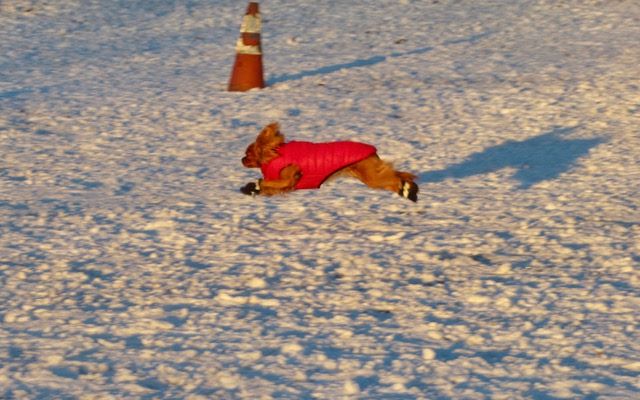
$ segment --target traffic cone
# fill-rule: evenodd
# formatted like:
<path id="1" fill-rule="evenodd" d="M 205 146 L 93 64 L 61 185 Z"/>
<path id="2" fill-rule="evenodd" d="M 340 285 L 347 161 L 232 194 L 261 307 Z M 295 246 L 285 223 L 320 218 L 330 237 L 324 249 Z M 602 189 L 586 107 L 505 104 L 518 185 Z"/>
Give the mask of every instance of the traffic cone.
<path id="1" fill-rule="evenodd" d="M 265 86 L 263 75 L 262 54 L 260 38 L 261 26 L 261 16 L 259 12 L 259 6 L 257 2 L 250 2 L 242 22 L 240 32 L 240 37 L 237 42 L 236 47 L 236 58 L 232 72 L 228 88 L 229 91 L 246 91 L 255 88 L 264 88 Z"/>

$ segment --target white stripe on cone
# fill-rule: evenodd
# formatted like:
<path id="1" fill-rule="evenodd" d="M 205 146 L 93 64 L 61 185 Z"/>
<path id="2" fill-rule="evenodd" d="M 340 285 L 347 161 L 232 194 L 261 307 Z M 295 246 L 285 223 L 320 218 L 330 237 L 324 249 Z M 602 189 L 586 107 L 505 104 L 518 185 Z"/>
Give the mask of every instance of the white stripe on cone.
<path id="1" fill-rule="evenodd" d="M 259 13 L 254 15 L 245 15 L 243 18 L 240 30 L 242 36 L 243 33 L 256 34 L 260 34 L 261 30 L 261 16 Z M 245 45 L 241 36 L 236 43 L 236 52 L 239 54 L 258 55 L 262 55 L 261 51 L 260 46 L 254 45 Z"/>
<path id="2" fill-rule="evenodd" d="M 241 33 L 261 33 L 261 16 L 259 13 L 254 15 L 244 15 L 240 30 Z"/>
<path id="3" fill-rule="evenodd" d="M 239 38 L 236 44 L 236 53 L 241 54 L 258 55 L 262 55 L 261 50 L 259 46 L 251 45 L 245 45 L 242 38 Z"/>

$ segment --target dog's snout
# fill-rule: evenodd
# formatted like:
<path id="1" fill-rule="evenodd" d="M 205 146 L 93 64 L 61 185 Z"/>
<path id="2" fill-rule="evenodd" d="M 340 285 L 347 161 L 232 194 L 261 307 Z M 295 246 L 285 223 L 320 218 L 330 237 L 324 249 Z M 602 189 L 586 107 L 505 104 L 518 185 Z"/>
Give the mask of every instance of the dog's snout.
<path id="1" fill-rule="evenodd" d="M 248 168 L 252 168 L 257 166 L 252 160 L 250 157 L 246 156 L 241 159 L 243 166 L 247 167 Z"/>

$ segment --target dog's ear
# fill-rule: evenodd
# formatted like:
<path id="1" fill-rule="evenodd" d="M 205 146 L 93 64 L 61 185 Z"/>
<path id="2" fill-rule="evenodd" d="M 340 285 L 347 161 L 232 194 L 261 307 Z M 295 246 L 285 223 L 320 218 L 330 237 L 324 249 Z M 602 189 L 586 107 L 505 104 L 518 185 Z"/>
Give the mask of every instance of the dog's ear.
<path id="1" fill-rule="evenodd" d="M 256 141 L 260 147 L 276 147 L 284 142 L 284 136 L 280 132 L 280 128 L 278 122 L 274 122 L 263 128 Z"/>
<path id="2" fill-rule="evenodd" d="M 273 122 L 265 127 L 258 136 L 256 140 L 256 144 L 259 154 L 260 159 L 265 160 L 277 157 L 276 148 L 286 141 L 284 137 L 280 132 L 278 122 Z"/>

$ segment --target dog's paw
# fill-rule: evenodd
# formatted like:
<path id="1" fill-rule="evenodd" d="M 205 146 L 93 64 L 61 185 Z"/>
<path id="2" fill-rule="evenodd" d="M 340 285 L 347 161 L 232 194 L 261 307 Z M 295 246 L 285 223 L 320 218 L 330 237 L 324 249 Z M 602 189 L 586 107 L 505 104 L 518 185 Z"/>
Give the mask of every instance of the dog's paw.
<path id="1" fill-rule="evenodd" d="M 250 182 L 240 189 L 240 191 L 244 194 L 252 196 L 258 195 L 260 192 L 260 180 L 259 180 L 255 182 Z"/>
<path id="2" fill-rule="evenodd" d="M 418 187 L 414 182 L 403 181 L 401 185 L 401 187 L 398 193 L 401 196 L 410 200 L 414 202 L 417 202 Z"/>

